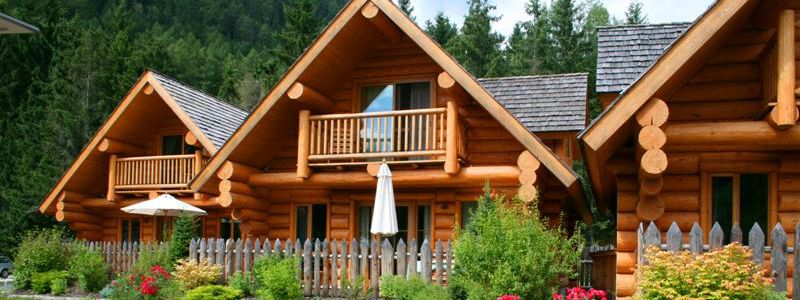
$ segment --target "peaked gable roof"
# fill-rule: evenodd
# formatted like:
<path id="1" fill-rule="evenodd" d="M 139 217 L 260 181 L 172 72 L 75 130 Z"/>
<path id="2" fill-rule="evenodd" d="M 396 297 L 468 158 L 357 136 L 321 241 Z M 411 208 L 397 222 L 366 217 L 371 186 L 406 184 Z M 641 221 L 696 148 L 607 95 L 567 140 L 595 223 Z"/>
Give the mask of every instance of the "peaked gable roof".
<path id="1" fill-rule="evenodd" d="M 192 181 L 192 188 L 197 191 L 204 185 L 242 142 L 273 107 L 280 106 L 280 101 L 291 87 L 310 67 L 317 58 L 330 44 L 335 43 L 337 37 L 352 34 L 342 31 L 350 22 L 365 22 L 355 19 L 364 6 L 371 3 L 388 18 L 388 26 L 397 26 L 402 34 L 406 35 L 446 72 L 471 96 L 547 168 L 570 192 L 574 201 L 580 202 L 573 205 L 585 219 L 591 220 L 591 216 L 585 204 L 581 185 L 576 174 L 522 124 L 517 120 L 459 64 L 411 20 L 394 4 L 389 0 L 351 0 L 288 70 L 242 125 L 212 159 L 208 162 L 207 167 Z M 327 68 L 330 73 L 338 70 Z M 327 76 L 335 76 L 335 73 L 331 73 Z"/>
<path id="2" fill-rule="evenodd" d="M 39 208 L 40 212 L 45 212 L 51 205 L 56 197 L 89 157 L 97 152 L 97 146 L 129 107 L 137 95 L 142 92 L 147 85 L 151 86 L 170 109 L 197 138 L 205 150 L 213 155 L 236 128 L 235 122 L 246 117 L 247 113 L 244 111 L 166 76 L 151 70 L 145 70 L 134 85 L 86 145 L 41 204 Z M 222 122 L 221 129 L 213 129 L 215 122 Z"/>
<path id="3" fill-rule="evenodd" d="M 653 64 L 676 39 L 685 32 L 692 23 L 668 23 L 662 24 L 628 25 L 604 27 L 598 28 L 598 45 L 596 89 L 598 93 L 620 93 Z"/>
<path id="4" fill-rule="evenodd" d="M 548 132 L 581 131 L 586 127 L 586 101 L 588 93 L 588 73 L 577 73 L 569 74 L 491 78 L 478 79 L 480 84 L 531 132 Z"/>

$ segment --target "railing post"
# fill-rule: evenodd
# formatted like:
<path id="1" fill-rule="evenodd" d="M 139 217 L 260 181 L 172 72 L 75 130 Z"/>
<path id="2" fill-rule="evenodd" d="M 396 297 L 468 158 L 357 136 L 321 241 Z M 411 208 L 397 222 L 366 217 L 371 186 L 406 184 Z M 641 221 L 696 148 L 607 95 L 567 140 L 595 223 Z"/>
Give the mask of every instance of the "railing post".
<path id="1" fill-rule="evenodd" d="M 194 155 L 194 165 L 193 176 L 195 176 L 201 172 L 202 168 L 202 163 L 203 165 L 202 156 L 202 150 L 198 149 L 196 149 Z"/>
<path id="2" fill-rule="evenodd" d="M 111 154 L 109 160 L 108 186 L 106 197 L 107 201 L 114 201 L 116 198 L 116 168 L 117 154 Z"/>
<path id="3" fill-rule="evenodd" d="M 446 174 L 455 174 L 459 172 L 460 167 L 458 161 L 458 140 L 457 136 L 458 128 L 458 121 L 457 117 L 458 115 L 456 102 L 452 100 L 447 101 L 447 113 L 446 140 L 445 159 L 444 170 Z"/>
<path id="4" fill-rule="evenodd" d="M 301 110 L 299 114 L 298 141 L 297 168 L 297 178 L 308 178 L 310 175 L 310 169 L 308 165 L 309 150 L 310 132 L 309 128 L 310 126 L 310 110 Z"/>

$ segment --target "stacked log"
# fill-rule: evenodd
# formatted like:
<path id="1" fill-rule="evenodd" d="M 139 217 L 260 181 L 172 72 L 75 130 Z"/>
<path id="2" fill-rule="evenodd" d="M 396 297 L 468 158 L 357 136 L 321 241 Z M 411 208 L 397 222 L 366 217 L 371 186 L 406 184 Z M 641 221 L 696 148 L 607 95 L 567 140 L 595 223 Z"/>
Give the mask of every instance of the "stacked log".
<path id="1" fill-rule="evenodd" d="M 262 171 L 254 167 L 230 161 L 226 161 L 218 171 L 217 176 L 220 181 L 218 185 L 219 195 L 217 199 L 219 205 L 225 208 L 235 208 L 231 213 L 231 218 L 237 220 L 241 220 L 240 226 L 243 237 L 267 236 L 270 230 L 270 227 L 265 217 L 261 219 L 259 212 L 265 216 L 270 204 L 265 199 L 268 193 L 265 189 L 252 187 L 246 183 L 249 178 L 252 174 L 260 173 Z"/>
<path id="2" fill-rule="evenodd" d="M 540 167 L 541 163 L 531 152 L 526 150 L 520 154 L 517 160 L 517 164 L 520 170 L 518 177 L 520 185 L 518 193 L 520 199 L 526 202 L 536 201 L 538 192 L 536 187 L 537 179 L 537 171 Z"/>
<path id="3" fill-rule="evenodd" d="M 639 128 L 637 139 L 637 156 L 640 167 L 638 171 L 639 177 L 639 198 L 636 205 L 636 216 L 641 219 L 651 221 L 655 220 L 664 214 L 665 206 L 661 193 L 664 185 L 663 175 L 668 165 L 668 159 L 666 154 L 662 149 L 666 143 L 666 137 L 664 130 L 669 114 L 668 107 L 662 99 L 653 98 L 636 113 L 636 121 Z"/>
<path id="4" fill-rule="evenodd" d="M 98 217 L 81 204 L 82 200 L 92 196 L 68 191 L 62 191 L 57 200 L 55 217 L 58 222 L 67 222 L 69 227 L 77 232 L 77 238 L 96 241 L 103 239 L 103 232 L 102 219 Z"/>

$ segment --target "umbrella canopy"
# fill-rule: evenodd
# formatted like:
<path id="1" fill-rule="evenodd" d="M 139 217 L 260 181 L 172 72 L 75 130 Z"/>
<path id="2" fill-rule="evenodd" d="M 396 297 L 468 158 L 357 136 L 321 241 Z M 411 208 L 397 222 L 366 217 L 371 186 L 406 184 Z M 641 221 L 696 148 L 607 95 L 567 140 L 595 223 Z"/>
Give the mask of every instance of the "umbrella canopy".
<path id="1" fill-rule="evenodd" d="M 377 176 L 378 177 L 376 193 L 370 233 L 385 236 L 391 236 L 397 233 L 398 229 L 396 212 L 393 188 L 392 180 L 392 176 L 387 163 L 382 163 Z"/>
<path id="2" fill-rule="evenodd" d="M 127 213 L 147 215 L 158 216 L 167 216 L 192 215 L 206 215 L 207 213 L 201 209 L 181 201 L 168 194 L 163 194 L 155 198 L 122 208 L 120 209 Z"/>

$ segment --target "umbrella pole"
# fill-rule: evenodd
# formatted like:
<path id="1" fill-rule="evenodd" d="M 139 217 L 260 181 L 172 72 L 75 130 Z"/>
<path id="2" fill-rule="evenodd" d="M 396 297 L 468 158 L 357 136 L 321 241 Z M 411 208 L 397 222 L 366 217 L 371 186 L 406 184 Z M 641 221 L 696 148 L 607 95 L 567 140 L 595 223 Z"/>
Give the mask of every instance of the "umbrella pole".
<path id="1" fill-rule="evenodd" d="M 376 271 L 378 272 L 378 277 L 377 275 L 378 280 L 374 293 L 374 297 L 373 299 L 377 300 L 379 299 L 380 281 L 380 265 L 379 265 Z M 382 236 L 381 234 L 377 234 L 378 240 L 378 244 L 377 251 L 379 258 L 382 254 L 382 250 L 380 246 L 382 242 Z M 376 257 L 372 259 L 379 259 Z"/>

